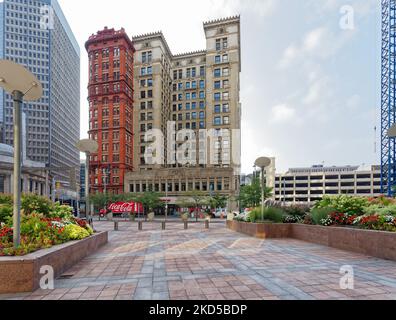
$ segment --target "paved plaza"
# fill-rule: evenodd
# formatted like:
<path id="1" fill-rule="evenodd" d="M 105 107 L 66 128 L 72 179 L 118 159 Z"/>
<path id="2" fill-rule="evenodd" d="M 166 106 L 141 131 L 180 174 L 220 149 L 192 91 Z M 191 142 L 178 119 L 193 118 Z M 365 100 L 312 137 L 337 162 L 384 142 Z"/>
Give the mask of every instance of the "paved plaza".
<path id="1" fill-rule="evenodd" d="M 121 222 L 119 232 L 112 231 L 114 225 L 110 222 L 96 222 L 95 227 L 99 230 L 109 230 L 109 243 L 94 254 L 86 258 L 69 270 L 55 282 L 55 290 L 38 290 L 31 294 L 8 296 L 0 296 L 0 299 L 54 300 L 190 300 L 243 300 L 251 299 L 274 300 L 371 299 L 396 299 L 396 262 L 388 261 L 289 239 L 281 240 L 260 240 L 229 231 L 223 222 L 212 223 L 210 229 L 206 230 L 203 223 L 189 225 L 189 230 L 184 230 L 182 222 L 168 223 L 166 231 L 162 231 L 160 223 L 145 223 L 143 231 L 139 232 L 136 224 Z M 355 286 L 354 290 L 340 290 L 340 268 L 347 265 L 354 267 Z"/>

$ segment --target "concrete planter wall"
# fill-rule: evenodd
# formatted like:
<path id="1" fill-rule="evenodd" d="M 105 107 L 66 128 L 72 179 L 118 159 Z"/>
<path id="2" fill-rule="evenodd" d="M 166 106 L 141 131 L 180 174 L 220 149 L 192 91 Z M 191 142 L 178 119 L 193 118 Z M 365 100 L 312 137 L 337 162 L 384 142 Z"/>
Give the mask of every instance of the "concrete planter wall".
<path id="1" fill-rule="evenodd" d="M 335 227 L 327 227 L 296 224 L 256 224 L 233 221 L 227 221 L 227 227 L 231 230 L 262 239 L 281 238 L 291 238 L 317 244 L 371 256 L 378 258 L 396 261 L 396 233 L 388 232 L 365 230 L 351 228 Z"/>
<path id="2" fill-rule="evenodd" d="M 83 240 L 70 242 L 47 249 L 41 250 L 31 254 L 21 257 L 0 257 L 0 294 L 31 292 L 39 288 L 40 279 L 43 275 L 39 273 L 42 266 L 52 266 L 55 278 L 58 277 L 74 265 L 87 256 L 93 253 L 108 242 L 108 232 L 101 232 Z"/>

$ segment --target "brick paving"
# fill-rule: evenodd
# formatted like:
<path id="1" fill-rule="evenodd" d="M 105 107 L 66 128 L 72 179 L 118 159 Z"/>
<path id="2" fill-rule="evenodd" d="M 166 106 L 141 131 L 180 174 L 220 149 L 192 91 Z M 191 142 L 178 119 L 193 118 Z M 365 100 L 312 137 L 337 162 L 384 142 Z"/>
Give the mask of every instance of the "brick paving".
<path id="1" fill-rule="evenodd" d="M 166 231 L 162 231 L 159 223 L 150 224 L 145 222 L 143 232 L 137 231 L 137 225 L 121 221 L 119 232 L 112 231 L 113 224 L 109 222 L 96 222 L 95 227 L 99 230 L 110 230 L 109 243 L 98 251 L 80 262 L 55 281 L 55 290 L 38 290 L 32 293 L 7 296 L 3 295 L 0 299 L 53 300 L 231 300 L 396 300 L 396 262 L 387 261 L 290 239 L 278 240 L 260 240 L 226 230 L 224 223 L 212 223 L 210 230 L 206 230 L 203 223 L 190 224 L 189 230 L 184 230 L 182 223 L 168 223 Z M 354 290 L 341 290 L 340 285 L 340 268 L 347 265 L 354 267 L 355 286 Z"/>

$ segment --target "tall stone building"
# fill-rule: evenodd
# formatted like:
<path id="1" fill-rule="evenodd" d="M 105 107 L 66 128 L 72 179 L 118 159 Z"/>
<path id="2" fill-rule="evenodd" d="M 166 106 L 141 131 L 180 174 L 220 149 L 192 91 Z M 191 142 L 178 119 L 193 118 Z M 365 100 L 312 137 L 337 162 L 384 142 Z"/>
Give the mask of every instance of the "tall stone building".
<path id="1" fill-rule="evenodd" d="M 79 166 L 80 154 L 76 146 L 80 136 L 80 48 L 57 0 L 38 0 L 32 1 L 10 0 L 0 1 L 0 59 L 11 60 L 25 67 L 38 77 L 43 86 L 43 97 L 37 101 L 23 104 L 23 111 L 26 116 L 26 147 L 27 159 L 45 164 L 51 168 L 50 173 L 56 182 L 60 182 L 64 190 L 56 190 L 68 194 L 72 200 L 77 200 L 78 192 L 72 185 L 70 170 L 74 170 L 76 177 Z M 8 145 L 13 145 L 14 140 L 13 131 L 13 110 L 12 97 L 0 88 L 0 122 L 3 126 L 1 130 L 1 140 Z"/>
<path id="2" fill-rule="evenodd" d="M 90 139 L 97 141 L 99 145 L 98 153 L 90 155 L 90 184 L 92 188 L 91 192 L 110 192 L 115 194 L 122 193 L 124 189 L 124 182 L 125 172 L 133 170 L 133 64 L 134 48 L 132 43 L 123 28 L 119 31 L 106 28 L 90 37 L 85 46 L 89 56 L 89 83 L 88 88 L 89 96 L 90 128 L 89 133 Z"/>
<path id="3" fill-rule="evenodd" d="M 240 96 L 241 49 L 240 41 L 240 16 L 207 22 L 203 24 L 206 41 L 206 50 L 175 55 L 171 51 L 163 34 L 159 32 L 132 37 L 136 51 L 134 67 L 134 150 L 133 171 L 127 173 L 125 180 L 125 192 L 141 192 L 152 190 L 164 193 L 171 197 L 172 202 L 192 191 L 202 191 L 208 194 L 224 194 L 233 198 L 239 193 L 241 108 Z M 230 203 L 229 207 L 235 207 L 235 203 Z"/>

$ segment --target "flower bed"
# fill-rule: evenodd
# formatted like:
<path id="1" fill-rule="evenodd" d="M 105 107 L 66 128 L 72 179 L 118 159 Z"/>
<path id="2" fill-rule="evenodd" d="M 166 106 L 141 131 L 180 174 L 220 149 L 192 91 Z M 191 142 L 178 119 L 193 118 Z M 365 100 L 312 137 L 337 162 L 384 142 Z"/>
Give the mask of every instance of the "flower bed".
<path id="1" fill-rule="evenodd" d="M 335 197 L 326 197 L 312 208 L 307 208 L 295 206 L 289 207 L 274 207 L 266 208 L 263 214 L 260 209 L 253 210 L 249 215 L 238 219 L 240 221 L 253 223 L 258 222 L 269 221 L 277 223 L 291 223 L 311 225 L 318 225 L 328 227 L 341 226 L 369 230 L 396 232 L 396 200 L 391 198 L 382 197 L 369 199 L 361 197 L 353 197 L 344 195 Z"/>
<path id="2" fill-rule="evenodd" d="M 19 248 L 14 248 L 13 241 L 12 198 L 11 196 L 1 195 L 0 198 L 0 256 L 23 256 L 41 249 L 45 249 L 74 240 L 81 240 L 90 237 L 94 232 L 90 226 L 85 221 L 75 218 L 72 213 L 72 208 L 68 206 L 63 206 L 58 203 L 52 203 L 48 199 L 34 195 L 24 195 L 22 199 L 21 224 L 21 242 Z"/>
<path id="3" fill-rule="evenodd" d="M 230 230 L 261 239 L 269 239 L 290 238 L 348 251 L 362 254 L 382 259 L 396 261 L 396 233 L 392 232 L 365 230 L 355 228 L 335 227 L 329 227 L 313 225 L 295 224 L 280 224 L 274 223 L 270 224 L 256 223 L 250 223 L 234 221 L 227 221 L 227 226 Z"/>
<path id="4" fill-rule="evenodd" d="M 41 278 L 45 275 L 40 268 L 45 267 L 52 267 L 54 274 L 54 278 L 57 278 L 78 262 L 87 256 L 93 253 L 108 242 L 108 232 L 99 232 L 89 237 L 79 241 L 72 241 L 46 249 L 31 253 L 22 257 L 14 256 L 6 256 L 0 257 L 0 294 L 10 294 L 27 292 L 31 292 L 39 288 Z"/>

